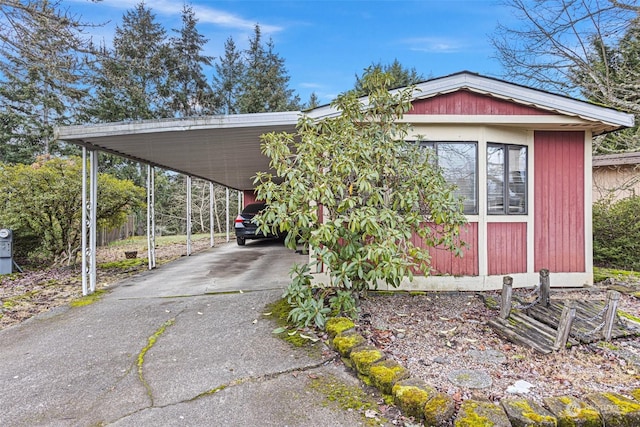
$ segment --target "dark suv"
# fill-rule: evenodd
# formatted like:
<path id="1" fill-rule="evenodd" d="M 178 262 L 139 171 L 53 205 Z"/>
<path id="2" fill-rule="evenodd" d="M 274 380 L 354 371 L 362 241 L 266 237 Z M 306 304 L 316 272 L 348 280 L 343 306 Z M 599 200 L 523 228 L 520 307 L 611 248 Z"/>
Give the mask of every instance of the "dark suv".
<path id="1" fill-rule="evenodd" d="M 258 231 L 257 224 L 252 220 L 255 216 L 266 208 L 266 203 L 254 203 L 246 206 L 239 215 L 235 218 L 235 232 L 238 246 L 244 246 L 247 238 L 248 239 L 274 238 L 278 235 L 269 234 L 265 235 L 261 232 Z"/>

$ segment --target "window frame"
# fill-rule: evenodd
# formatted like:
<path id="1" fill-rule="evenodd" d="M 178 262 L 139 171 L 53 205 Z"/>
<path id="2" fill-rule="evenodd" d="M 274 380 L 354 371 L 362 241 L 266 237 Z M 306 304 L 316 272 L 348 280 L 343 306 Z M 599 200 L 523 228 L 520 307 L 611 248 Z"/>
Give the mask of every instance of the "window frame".
<path id="1" fill-rule="evenodd" d="M 502 215 L 511 216 L 524 216 L 528 215 L 529 209 L 529 154 L 529 147 L 526 145 L 491 142 L 487 142 L 486 147 L 486 175 L 485 179 L 486 183 L 486 205 L 487 215 L 496 216 Z M 523 212 L 511 212 L 509 203 L 510 197 L 509 189 L 510 179 L 510 149 L 514 148 L 521 149 L 525 149 L 524 191 L 523 200 L 524 204 L 523 208 Z M 492 148 L 502 148 L 504 161 L 503 166 L 503 172 L 502 181 L 503 185 L 502 192 L 503 207 L 501 212 L 493 211 L 489 209 L 489 149 Z"/>
<path id="2" fill-rule="evenodd" d="M 474 172 L 475 180 L 475 186 L 474 190 L 475 194 L 475 202 L 472 210 L 467 211 L 463 210 L 464 215 L 479 215 L 480 198 L 479 189 L 480 185 L 479 168 L 479 142 L 473 140 L 455 141 L 443 140 L 431 141 L 421 140 L 417 142 L 421 148 L 429 148 L 434 150 L 436 166 L 439 166 L 438 162 L 439 158 L 438 153 L 438 145 L 442 144 L 453 145 L 473 145 L 475 148 L 475 156 L 474 160 L 475 164 Z M 463 204 L 465 199 L 463 198 Z"/>

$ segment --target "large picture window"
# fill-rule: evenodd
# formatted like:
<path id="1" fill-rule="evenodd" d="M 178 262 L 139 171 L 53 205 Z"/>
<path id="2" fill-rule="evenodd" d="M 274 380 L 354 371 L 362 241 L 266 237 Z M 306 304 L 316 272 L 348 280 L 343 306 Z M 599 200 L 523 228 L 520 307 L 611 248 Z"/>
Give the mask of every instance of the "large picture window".
<path id="1" fill-rule="evenodd" d="M 500 144 L 488 144 L 487 149 L 487 214 L 510 215 L 520 215 L 527 214 L 527 147 L 514 145 Z"/>
<path id="2" fill-rule="evenodd" d="M 456 186 L 455 194 L 463 199 L 464 214 L 478 214 L 477 154 L 477 142 L 421 142 L 421 146 L 435 150 L 437 164 L 441 169 L 446 181 Z"/>

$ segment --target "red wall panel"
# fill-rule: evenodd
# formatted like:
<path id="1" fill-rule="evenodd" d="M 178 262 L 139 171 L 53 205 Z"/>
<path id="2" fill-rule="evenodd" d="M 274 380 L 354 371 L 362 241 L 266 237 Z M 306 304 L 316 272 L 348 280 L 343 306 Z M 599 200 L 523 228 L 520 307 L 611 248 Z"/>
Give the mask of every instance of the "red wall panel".
<path id="1" fill-rule="evenodd" d="M 545 267 L 552 272 L 585 272 L 585 220 L 584 141 L 584 132 L 569 132 L 537 131 L 534 136 L 535 144 L 535 184 L 534 194 L 535 200 L 534 225 L 535 229 L 534 238 L 534 264 L 536 272 Z"/>
<path id="2" fill-rule="evenodd" d="M 253 190 L 244 190 L 243 193 L 243 206 L 245 207 L 250 204 L 256 202 L 256 196 Z"/>
<path id="3" fill-rule="evenodd" d="M 405 114 L 435 114 L 468 115 L 535 115 L 554 114 L 550 112 L 492 97 L 471 92 L 464 90 L 460 90 L 455 92 L 440 95 L 427 99 L 417 100 L 413 102 L 413 108 Z"/>
<path id="4" fill-rule="evenodd" d="M 487 239 L 488 275 L 497 275 L 518 273 L 522 273 L 526 272 L 527 266 L 527 223 L 487 223 Z"/>
<path id="5" fill-rule="evenodd" d="M 457 257 L 449 250 L 438 248 L 429 248 L 429 252 L 431 256 L 431 275 L 477 276 L 479 274 L 478 265 L 478 223 L 469 223 L 461 228 L 460 236 L 462 241 L 466 242 L 467 246 L 463 250 L 463 257 Z M 413 241 L 414 245 L 421 247 L 425 247 L 421 238 L 414 234 Z"/>

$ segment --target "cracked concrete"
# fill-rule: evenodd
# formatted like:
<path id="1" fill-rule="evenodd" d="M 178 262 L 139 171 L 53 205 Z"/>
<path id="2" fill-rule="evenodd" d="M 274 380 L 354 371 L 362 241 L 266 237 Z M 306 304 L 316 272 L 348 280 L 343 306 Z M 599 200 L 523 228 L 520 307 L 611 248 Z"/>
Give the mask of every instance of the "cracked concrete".
<path id="1" fill-rule="evenodd" d="M 116 285 L 112 291 L 95 304 L 40 317 L 0 332 L 0 426 L 56 425 L 64 426 L 115 425 L 119 426 L 174 425 L 356 426 L 364 422 L 359 414 L 325 405 L 324 398 L 306 387 L 313 377 L 331 374 L 357 387 L 360 383 L 343 365 L 299 349 L 295 349 L 271 334 L 274 325 L 263 316 L 265 305 L 279 298 L 288 281 L 288 272 L 293 262 L 305 260 L 273 242 L 255 241 L 242 248 L 230 243 L 175 262 Z M 234 265 L 235 255 L 251 250 L 245 270 L 229 275 L 224 265 Z"/>

